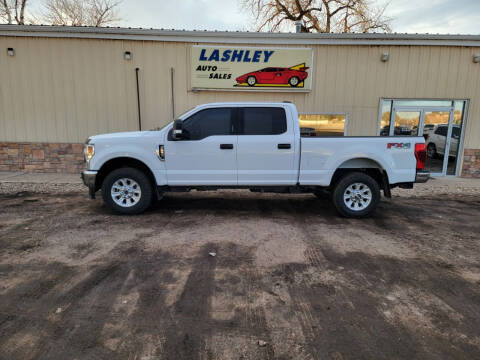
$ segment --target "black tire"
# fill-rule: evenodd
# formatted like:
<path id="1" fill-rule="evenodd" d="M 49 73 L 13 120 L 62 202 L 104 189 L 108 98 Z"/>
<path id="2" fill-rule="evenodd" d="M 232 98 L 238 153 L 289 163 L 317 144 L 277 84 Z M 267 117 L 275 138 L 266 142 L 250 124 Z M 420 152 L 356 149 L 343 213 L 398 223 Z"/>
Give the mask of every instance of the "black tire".
<path id="1" fill-rule="evenodd" d="M 248 86 L 254 86 L 257 82 L 257 78 L 256 80 L 255 76 L 249 76 L 246 80 Z M 253 81 L 248 81 L 251 80 Z"/>
<path id="2" fill-rule="evenodd" d="M 333 192 L 332 200 L 337 210 L 342 216 L 352 218 L 362 218 L 370 216 L 376 208 L 380 200 L 380 188 L 375 179 L 365 173 L 357 172 L 353 172 L 347 174 L 341 178 L 339 180 L 335 186 Z M 360 200 L 350 201 L 350 205 L 354 201 L 353 207 L 359 207 L 354 210 L 345 203 L 349 200 L 344 200 L 344 196 L 349 194 L 346 193 L 347 189 L 357 183 L 362 184 L 367 187 L 371 195 L 371 199 L 368 205 L 364 205 L 363 198 Z M 358 191 L 361 192 L 364 188 L 360 187 Z M 352 194 L 352 197 L 357 195 Z"/>
<path id="3" fill-rule="evenodd" d="M 434 143 L 429 143 L 427 147 L 427 154 L 429 158 L 435 159 L 439 157 L 437 152 L 436 147 Z"/>
<path id="4" fill-rule="evenodd" d="M 288 80 L 289 84 L 293 87 L 297 87 L 300 83 L 300 79 L 298 77 L 294 76 L 292 77 Z"/>
<path id="5" fill-rule="evenodd" d="M 154 193 L 152 185 L 149 179 L 145 173 L 135 168 L 124 167 L 114 170 L 107 175 L 102 184 L 102 195 L 104 202 L 109 208 L 118 213 L 125 214 L 138 214 L 143 212 L 151 205 Z M 119 180 L 124 178 L 134 180 L 140 188 L 140 193 L 138 201 L 133 205 L 127 207 L 118 205 L 113 198 L 111 193 L 113 185 Z"/>

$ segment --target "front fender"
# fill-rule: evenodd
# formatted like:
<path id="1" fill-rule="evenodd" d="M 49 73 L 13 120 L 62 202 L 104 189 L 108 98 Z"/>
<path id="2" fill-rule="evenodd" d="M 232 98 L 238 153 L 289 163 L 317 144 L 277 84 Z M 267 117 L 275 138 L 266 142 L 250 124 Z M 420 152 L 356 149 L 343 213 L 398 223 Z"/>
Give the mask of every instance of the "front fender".
<path id="1" fill-rule="evenodd" d="M 100 146 L 100 149 L 95 148 L 95 156 L 90 160 L 89 169 L 99 171 L 108 161 L 120 158 L 130 158 L 141 162 L 151 170 L 155 178 L 157 185 L 166 185 L 166 178 L 165 163 L 156 156 L 156 149 L 154 145 L 150 146 L 144 143 L 141 148 L 137 149 L 133 148 L 128 149 L 128 146 L 122 145 L 118 145 L 112 145 Z"/>

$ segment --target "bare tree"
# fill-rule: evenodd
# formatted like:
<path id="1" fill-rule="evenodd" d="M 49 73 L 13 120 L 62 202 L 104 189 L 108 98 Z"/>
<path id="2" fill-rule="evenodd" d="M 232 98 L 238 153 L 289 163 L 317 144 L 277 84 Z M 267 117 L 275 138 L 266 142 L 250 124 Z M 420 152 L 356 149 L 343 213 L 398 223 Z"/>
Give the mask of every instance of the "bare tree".
<path id="1" fill-rule="evenodd" d="M 384 13 L 388 3 L 379 7 L 375 6 L 373 0 L 242 0 L 242 7 L 252 12 L 255 18 L 256 26 L 258 31 L 267 30 L 272 31 L 276 31 L 300 21 L 302 32 L 319 32 L 323 33 L 334 32 L 367 32 L 377 30 L 389 32 L 391 31 L 389 24 L 391 19 L 385 17 Z"/>
<path id="2" fill-rule="evenodd" d="M 55 25 L 61 25 L 80 26 L 84 25 L 91 26 L 105 26 L 119 21 L 120 19 L 116 10 L 122 0 L 45 0 L 45 10 L 43 16 L 43 21 Z"/>
<path id="3" fill-rule="evenodd" d="M 21 25 L 25 24 L 25 9 L 27 4 L 27 0 L 0 0 L 0 19 L 5 22 L 9 24 L 15 23 Z"/>

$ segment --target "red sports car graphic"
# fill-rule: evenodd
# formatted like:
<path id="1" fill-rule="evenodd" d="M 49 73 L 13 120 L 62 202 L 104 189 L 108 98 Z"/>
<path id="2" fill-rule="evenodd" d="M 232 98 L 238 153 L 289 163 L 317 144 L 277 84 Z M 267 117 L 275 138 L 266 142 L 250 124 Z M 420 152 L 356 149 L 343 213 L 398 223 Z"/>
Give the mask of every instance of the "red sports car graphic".
<path id="1" fill-rule="evenodd" d="M 308 76 L 307 68 L 304 63 L 289 68 L 269 67 L 256 71 L 247 73 L 236 78 L 237 86 L 247 85 L 251 87 L 256 86 L 280 86 L 303 87 L 303 82 Z"/>

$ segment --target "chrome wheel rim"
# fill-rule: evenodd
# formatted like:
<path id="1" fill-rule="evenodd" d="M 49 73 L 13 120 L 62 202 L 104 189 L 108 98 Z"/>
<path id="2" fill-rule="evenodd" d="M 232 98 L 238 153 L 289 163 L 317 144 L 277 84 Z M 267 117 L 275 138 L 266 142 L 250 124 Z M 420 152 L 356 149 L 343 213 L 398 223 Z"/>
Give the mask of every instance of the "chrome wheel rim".
<path id="1" fill-rule="evenodd" d="M 256 81 L 254 77 L 250 77 L 247 79 L 247 83 L 250 85 L 254 85 Z"/>
<path id="2" fill-rule="evenodd" d="M 139 184 L 135 180 L 128 178 L 120 178 L 114 182 L 111 188 L 111 196 L 114 202 L 118 205 L 122 207 L 127 208 L 136 205 L 140 201 L 141 197 L 141 189 Z"/>
<path id="3" fill-rule="evenodd" d="M 350 185 L 345 189 L 343 197 L 345 205 L 347 206 L 347 208 L 353 211 L 361 211 L 367 208 L 371 203 L 373 198 L 371 189 L 365 184 L 360 182 L 358 182 Z"/>
<path id="4" fill-rule="evenodd" d="M 290 79 L 290 84 L 294 86 L 295 86 L 297 85 L 299 81 L 298 78 L 294 77 Z"/>

